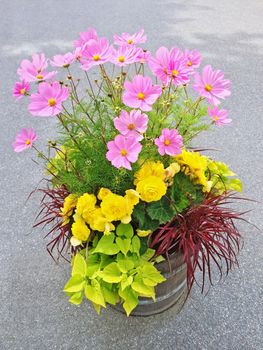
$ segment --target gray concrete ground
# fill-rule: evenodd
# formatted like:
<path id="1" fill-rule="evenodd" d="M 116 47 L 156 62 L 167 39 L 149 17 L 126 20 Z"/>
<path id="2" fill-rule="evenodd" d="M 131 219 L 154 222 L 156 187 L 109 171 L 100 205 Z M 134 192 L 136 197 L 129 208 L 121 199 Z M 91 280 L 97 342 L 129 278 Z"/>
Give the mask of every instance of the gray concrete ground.
<path id="1" fill-rule="evenodd" d="M 162 45 L 196 48 L 203 53 L 204 61 L 224 70 L 233 83 L 232 96 L 224 105 L 228 108 L 234 121 L 232 125 L 200 138 L 198 145 L 223 149 L 217 156 L 231 165 L 244 181 L 244 194 L 261 201 L 262 197 L 263 164 L 262 159 L 263 135 L 262 119 L 263 111 L 262 97 L 263 61 L 263 2 L 259 0 L 250 1 L 242 0 L 191 0 L 187 1 L 171 0 L 120 0 L 76 1 L 0 0 L 0 43 L 1 57 L 0 82 L 1 128 L 0 132 L 1 148 L 0 153 L 1 201 L 0 288 L 1 292 L 0 350 L 63 349 L 125 349 L 134 350 L 181 349 L 194 350 L 199 349 L 262 350 L 263 328 L 263 235 L 251 227 L 243 226 L 245 243 L 240 259 L 240 268 L 231 274 L 225 282 L 211 289 L 206 297 L 200 295 L 198 288 L 194 288 L 192 295 L 184 309 L 179 315 L 174 315 L 172 309 L 163 314 L 147 318 L 128 318 L 110 309 L 105 311 L 98 317 L 87 302 L 79 308 L 69 305 L 61 290 L 70 272 L 67 264 L 55 265 L 46 252 L 41 232 L 37 230 L 31 233 L 31 226 L 38 203 L 37 197 L 25 203 L 28 194 L 42 178 L 42 169 L 31 162 L 29 153 L 14 154 L 10 146 L 19 128 L 32 126 L 36 128 L 43 144 L 54 134 L 55 119 L 35 118 L 28 114 L 25 103 L 15 103 L 11 94 L 13 84 L 16 80 L 16 69 L 22 59 L 36 51 L 44 51 L 48 56 L 68 50 L 73 39 L 90 25 L 95 26 L 100 34 L 110 36 L 116 32 L 127 31 L 133 32 L 144 26 L 148 36 L 148 47 L 153 50 Z M 247 216 L 262 229 L 262 206 Z"/>

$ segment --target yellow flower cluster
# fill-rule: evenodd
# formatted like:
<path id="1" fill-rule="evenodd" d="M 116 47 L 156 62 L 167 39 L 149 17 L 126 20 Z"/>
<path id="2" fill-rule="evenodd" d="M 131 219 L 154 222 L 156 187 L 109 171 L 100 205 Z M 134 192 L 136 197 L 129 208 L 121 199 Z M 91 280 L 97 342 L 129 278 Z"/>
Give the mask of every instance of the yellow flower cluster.
<path id="1" fill-rule="evenodd" d="M 116 221 L 120 221 L 123 223 L 129 223 L 131 220 L 131 215 L 134 207 L 139 201 L 140 196 L 135 190 L 131 189 L 127 190 L 124 197 L 113 193 L 109 189 L 101 188 L 98 194 L 98 199 L 102 202 L 97 206 L 97 199 L 95 195 L 86 193 L 78 198 L 72 194 L 65 198 L 64 205 L 61 209 L 61 214 L 63 218 L 63 224 L 69 223 L 69 218 L 73 213 L 74 208 L 75 212 L 73 216 L 74 222 L 71 229 L 72 233 L 71 244 L 76 246 L 88 240 L 91 230 L 102 232 L 106 234 L 115 229 L 115 228 L 112 222 Z"/>
<path id="2" fill-rule="evenodd" d="M 208 158 L 204 156 L 203 156 L 198 152 L 189 152 L 185 150 L 183 150 L 181 154 L 176 156 L 176 160 L 179 164 L 181 167 L 181 171 L 183 171 L 186 175 L 190 176 L 191 180 L 196 184 L 200 184 L 203 188 L 203 192 L 209 192 L 211 188 L 212 184 L 212 181 L 209 181 L 207 177 L 206 172 L 208 168 Z"/>

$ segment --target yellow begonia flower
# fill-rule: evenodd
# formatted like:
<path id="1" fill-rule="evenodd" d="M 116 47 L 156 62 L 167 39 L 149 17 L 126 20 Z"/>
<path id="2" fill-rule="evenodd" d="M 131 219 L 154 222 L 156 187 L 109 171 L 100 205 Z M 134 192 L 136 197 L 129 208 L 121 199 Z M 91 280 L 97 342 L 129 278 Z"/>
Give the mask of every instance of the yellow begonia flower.
<path id="1" fill-rule="evenodd" d="M 129 205 L 134 206 L 139 203 L 140 197 L 139 193 L 136 191 L 132 189 L 130 189 L 125 191 L 125 198 L 127 198 L 128 202 Z"/>
<path id="2" fill-rule="evenodd" d="M 91 229 L 96 231 L 103 232 L 105 233 L 103 234 L 107 234 L 109 233 L 115 229 L 115 227 L 103 214 L 101 208 L 96 208 L 93 212 L 90 219 L 90 225 Z"/>
<path id="3" fill-rule="evenodd" d="M 88 238 L 90 234 L 90 230 L 86 224 L 85 221 L 79 218 L 72 224 L 71 232 L 72 230 L 72 234 L 77 240 L 82 241 L 87 241 Z"/>
<path id="4" fill-rule="evenodd" d="M 136 232 L 139 237 L 146 237 L 153 232 L 150 230 L 143 230 L 137 229 Z"/>
<path id="5" fill-rule="evenodd" d="M 88 224 L 89 222 L 89 220 L 92 213 L 95 209 L 97 207 L 95 207 L 97 199 L 96 199 L 95 195 L 86 193 L 79 197 L 78 199 L 76 209 L 76 217 L 78 217 L 83 218 Z"/>
<path id="6" fill-rule="evenodd" d="M 98 195 L 97 196 L 99 200 L 103 200 L 104 197 L 111 193 L 112 193 L 109 189 L 105 188 L 101 188 L 99 191 Z"/>
<path id="7" fill-rule="evenodd" d="M 137 192 L 141 195 L 141 199 L 146 202 L 148 202 L 157 201 L 161 199 L 166 192 L 167 188 L 163 180 L 156 176 L 150 176 L 137 183 L 137 187 L 136 188 Z"/>
<path id="8" fill-rule="evenodd" d="M 73 212 L 73 209 L 76 207 L 77 201 L 78 200 L 76 195 L 72 194 L 70 194 L 65 198 L 63 206 L 61 209 L 61 215 L 63 218 L 63 225 L 67 224 L 68 223 Z"/>
<path id="9" fill-rule="evenodd" d="M 175 163 L 171 163 L 170 166 L 165 169 L 165 174 L 166 178 L 170 178 L 175 176 L 174 175 L 178 173 L 180 170 L 180 165 L 178 163 L 174 162 Z"/>
<path id="10" fill-rule="evenodd" d="M 183 172 L 190 177 L 193 182 L 193 183 L 202 185 L 203 187 L 203 191 L 205 192 L 209 192 L 211 188 L 212 184 L 207 178 L 206 173 L 208 166 L 208 158 L 204 156 L 203 156 L 198 152 L 189 152 L 185 150 L 183 150 L 181 154 L 176 156 L 177 161 L 180 165 Z"/>
<path id="11" fill-rule="evenodd" d="M 142 166 L 135 174 L 134 184 L 137 185 L 138 183 L 139 182 L 150 176 L 155 176 L 163 180 L 165 176 L 165 172 L 163 164 L 159 161 L 158 162 L 150 161 L 146 161 Z"/>
<path id="12" fill-rule="evenodd" d="M 102 213 L 106 218 L 109 222 L 121 220 L 126 218 L 131 215 L 132 211 L 132 209 L 129 205 L 127 199 L 122 196 L 111 193 L 104 197 L 101 203 L 101 207 Z"/>

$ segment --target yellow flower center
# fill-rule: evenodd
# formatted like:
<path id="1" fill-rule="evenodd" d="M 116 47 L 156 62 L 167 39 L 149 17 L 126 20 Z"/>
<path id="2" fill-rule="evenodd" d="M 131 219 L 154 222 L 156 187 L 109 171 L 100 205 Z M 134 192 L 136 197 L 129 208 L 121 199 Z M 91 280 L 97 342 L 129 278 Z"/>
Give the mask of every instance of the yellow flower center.
<path id="1" fill-rule="evenodd" d="M 212 90 L 212 86 L 210 84 L 206 84 L 205 86 L 205 90 L 208 92 L 210 92 Z"/>
<path id="2" fill-rule="evenodd" d="M 42 74 L 38 74 L 36 77 L 37 79 L 42 80 L 43 79 L 43 75 Z"/>
<path id="3" fill-rule="evenodd" d="M 122 156 L 126 156 L 127 155 L 127 151 L 125 149 L 121 149 L 120 153 Z"/>
<path id="4" fill-rule="evenodd" d="M 172 70 L 172 76 L 177 76 L 179 74 L 178 70 Z"/>
<path id="5" fill-rule="evenodd" d="M 118 61 L 122 63 L 125 61 L 125 57 L 121 55 L 121 56 L 118 57 Z"/>
<path id="6" fill-rule="evenodd" d="M 126 42 L 129 44 L 133 44 L 133 40 L 131 39 L 130 39 Z"/>
<path id="7" fill-rule="evenodd" d="M 24 95 L 26 91 L 23 87 L 21 90 L 20 88 L 20 94 L 23 95 Z"/>
<path id="8" fill-rule="evenodd" d="M 187 64 L 187 66 L 190 66 L 188 67 L 192 66 L 192 62 L 190 61 L 188 61 Z"/>
<path id="9" fill-rule="evenodd" d="M 99 61 L 100 60 L 100 56 L 96 54 L 94 55 L 93 56 L 93 60 L 95 61 Z"/>
<path id="10" fill-rule="evenodd" d="M 135 129 L 135 125 L 132 123 L 128 125 L 128 129 L 130 130 L 134 130 Z"/>
<path id="11" fill-rule="evenodd" d="M 212 117 L 214 118 L 213 119 L 216 121 L 220 120 L 218 119 L 220 118 L 216 115 Z"/>
<path id="12" fill-rule="evenodd" d="M 31 143 L 30 139 L 27 139 L 25 142 L 26 145 L 30 145 Z"/>
<path id="13" fill-rule="evenodd" d="M 56 104 L 56 99 L 52 98 L 51 97 L 48 101 L 48 105 L 51 107 L 55 106 Z"/>
<path id="14" fill-rule="evenodd" d="M 145 96 L 144 93 L 140 92 L 137 94 L 137 96 L 139 100 L 143 100 Z"/>
<path id="15" fill-rule="evenodd" d="M 164 142 L 164 145 L 168 146 L 169 144 L 170 146 L 170 140 L 166 139 Z"/>

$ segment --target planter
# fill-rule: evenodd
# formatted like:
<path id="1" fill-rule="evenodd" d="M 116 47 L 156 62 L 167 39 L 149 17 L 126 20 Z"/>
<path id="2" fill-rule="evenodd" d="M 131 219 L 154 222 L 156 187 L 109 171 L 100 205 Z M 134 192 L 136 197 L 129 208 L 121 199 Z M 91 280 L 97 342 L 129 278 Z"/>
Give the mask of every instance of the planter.
<path id="1" fill-rule="evenodd" d="M 183 260 L 183 255 L 176 252 L 169 256 L 170 258 L 169 262 L 166 260 L 160 263 L 155 265 L 156 267 L 162 274 L 166 279 L 166 281 L 156 286 L 155 290 L 156 292 L 156 300 L 154 301 L 150 298 L 140 298 L 138 306 L 132 311 L 131 316 L 149 316 L 157 314 L 163 312 L 173 306 L 175 307 L 175 312 L 179 313 L 186 299 L 187 293 L 187 289 L 186 274 L 187 272 L 186 265 Z M 125 313 L 125 312 L 121 304 L 118 304 L 112 307 L 119 312 Z"/>

